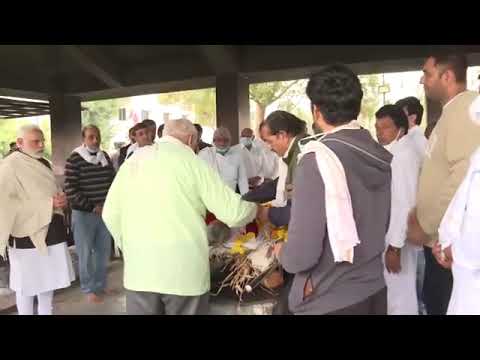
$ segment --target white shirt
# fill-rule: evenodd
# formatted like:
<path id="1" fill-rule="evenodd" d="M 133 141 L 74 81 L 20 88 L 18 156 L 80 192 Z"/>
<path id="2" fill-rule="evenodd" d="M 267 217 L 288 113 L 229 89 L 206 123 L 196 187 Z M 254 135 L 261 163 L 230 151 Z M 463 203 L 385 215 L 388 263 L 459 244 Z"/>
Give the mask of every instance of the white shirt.
<path id="1" fill-rule="evenodd" d="M 400 248 L 405 245 L 407 229 L 408 213 L 415 207 L 416 201 L 417 186 L 423 159 L 415 150 L 411 145 L 410 140 L 406 135 L 392 146 L 391 152 L 393 156 L 391 164 L 392 173 L 391 192 L 392 199 L 391 206 L 390 225 L 386 237 L 387 244 Z"/>
<path id="2" fill-rule="evenodd" d="M 417 154 L 422 160 L 422 163 L 427 150 L 428 142 L 427 138 L 425 136 L 423 130 L 418 126 L 416 125 L 410 129 L 409 130 L 406 136 L 410 142 L 412 147 L 414 148 Z"/>
<path id="3" fill-rule="evenodd" d="M 293 138 L 290 143 L 288 148 L 282 158 L 278 157 L 277 164 L 278 162 L 278 178 L 276 192 L 276 198 L 272 201 L 271 205 L 274 207 L 283 207 L 287 205 L 287 200 L 285 197 L 286 183 L 288 172 L 288 166 L 283 159 L 287 159 L 292 147 L 295 142 L 296 138 Z"/>
<path id="4" fill-rule="evenodd" d="M 203 160 L 216 171 L 218 172 L 221 177 L 230 188 L 235 191 L 238 184 L 238 186 L 241 194 L 243 195 L 249 191 L 249 187 L 247 174 L 243 156 L 240 148 L 236 147 L 230 148 L 228 152 L 224 155 L 221 155 L 216 152 L 216 147 L 207 147 L 200 151 L 198 155 Z"/>
<path id="5" fill-rule="evenodd" d="M 262 142 L 255 139 L 250 150 L 243 145 L 239 144 L 233 147 L 240 149 L 244 158 L 245 165 L 248 178 L 257 177 L 273 179 L 276 177 L 278 169 L 278 156 L 272 151 Z"/>
<path id="6" fill-rule="evenodd" d="M 263 158 L 261 172 L 260 176 L 269 179 L 275 179 L 278 175 L 278 164 L 279 156 L 273 151 L 269 147 L 269 146 L 260 139 L 254 139 L 254 143 L 263 151 Z"/>
<path id="7" fill-rule="evenodd" d="M 451 245 L 453 261 L 452 267 L 453 279 L 453 287 L 447 315 L 480 315 L 480 246 L 478 240 L 480 232 L 480 224 L 478 220 L 480 216 L 480 204 L 478 200 L 480 193 L 480 148 L 471 156 L 470 166 L 466 175 L 451 202 L 440 225 L 439 232 L 439 240 L 443 249 Z"/>
<path id="8" fill-rule="evenodd" d="M 258 155 L 258 149 L 256 149 L 252 146 L 251 150 L 248 150 L 243 144 L 239 144 L 232 147 L 234 150 L 240 152 L 243 158 L 247 176 L 248 179 L 258 176 L 260 176 L 260 170 L 262 165 L 261 158 L 259 162 Z"/>

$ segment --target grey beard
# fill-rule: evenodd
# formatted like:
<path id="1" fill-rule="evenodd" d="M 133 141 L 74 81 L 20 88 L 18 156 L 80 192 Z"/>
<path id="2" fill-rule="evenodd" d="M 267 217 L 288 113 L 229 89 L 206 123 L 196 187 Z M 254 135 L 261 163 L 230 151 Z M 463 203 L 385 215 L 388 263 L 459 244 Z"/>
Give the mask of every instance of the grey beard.
<path id="1" fill-rule="evenodd" d="M 25 153 L 30 156 L 36 159 L 41 159 L 43 157 L 44 153 L 43 151 L 41 152 L 32 152 L 26 151 L 24 150 Z"/>

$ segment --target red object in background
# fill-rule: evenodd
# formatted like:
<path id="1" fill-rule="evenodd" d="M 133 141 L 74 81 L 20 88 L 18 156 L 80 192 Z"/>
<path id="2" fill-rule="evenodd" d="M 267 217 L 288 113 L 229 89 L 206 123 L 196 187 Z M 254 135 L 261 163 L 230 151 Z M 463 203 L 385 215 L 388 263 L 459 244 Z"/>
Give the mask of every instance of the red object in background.
<path id="1" fill-rule="evenodd" d="M 246 225 L 246 232 L 253 232 L 257 237 L 258 233 L 258 226 L 255 220 L 250 223 Z M 205 220 L 207 225 L 208 225 L 215 220 L 216 220 L 216 218 L 214 214 L 207 211 L 207 214 Z"/>

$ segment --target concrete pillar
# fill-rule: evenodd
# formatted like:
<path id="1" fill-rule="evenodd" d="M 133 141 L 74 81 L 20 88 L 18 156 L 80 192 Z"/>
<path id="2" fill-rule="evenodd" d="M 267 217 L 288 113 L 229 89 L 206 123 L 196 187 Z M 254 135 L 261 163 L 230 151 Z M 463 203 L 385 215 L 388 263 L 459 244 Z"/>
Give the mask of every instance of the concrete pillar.
<path id="1" fill-rule="evenodd" d="M 223 126 L 229 129 L 232 135 L 232 145 L 239 142 L 240 131 L 244 128 L 250 126 L 249 99 L 249 85 L 248 81 L 237 74 L 227 74 L 216 77 L 216 101 L 217 123 L 217 127 Z"/>
<path id="2" fill-rule="evenodd" d="M 52 160 L 54 173 L 62 184 L 63 182 L 64 169 L 66 160 L 70 155 L 73 149 L 81 144 L 81 105 L 79 97 L 66 96 L 59 94 L 50 95 L 51 140 L 52 142 Z"/>
<path id="3" fill-rule="evenodd" d="M 435 102 L 427 98 L 426 101 L 427 126 L 425 131 L 425 135 L 428 139 L 429 138 L 437 122 L 441 115 L 442 111 L 442 107 L 440 103 L 439 102 Z"/>

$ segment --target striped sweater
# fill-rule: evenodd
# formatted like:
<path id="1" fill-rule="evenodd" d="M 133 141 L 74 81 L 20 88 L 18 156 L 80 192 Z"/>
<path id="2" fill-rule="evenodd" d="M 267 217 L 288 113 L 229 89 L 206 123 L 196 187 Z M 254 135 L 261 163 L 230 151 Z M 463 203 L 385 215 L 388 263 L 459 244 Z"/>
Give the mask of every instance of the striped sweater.
<path id="1" fill-rule="evenodd" d="M 96 205 L 103 205 L 110 187 L 115 176 L 115 172 L 111 160 L 105 152 L 109 165 L 103 167 L 100 165 L 94 165 L 84 160 L 78 153 L 74 152 L 67 160 L 65 168 L 65 192 L 73 210 L 92 212 Z"/>

